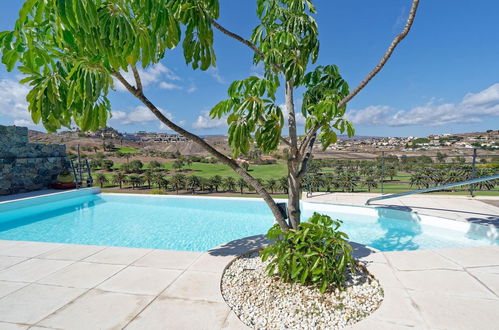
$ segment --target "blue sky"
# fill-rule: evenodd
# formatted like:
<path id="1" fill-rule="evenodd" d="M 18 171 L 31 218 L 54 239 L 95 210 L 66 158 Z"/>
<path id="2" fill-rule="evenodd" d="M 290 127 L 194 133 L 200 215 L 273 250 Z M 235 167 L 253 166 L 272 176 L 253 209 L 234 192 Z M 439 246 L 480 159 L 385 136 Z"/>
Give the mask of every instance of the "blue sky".
<path id="1" fill-rule="evenodd" d="M 348 106 L 348 116 L 354 122 L 358 135 L 389 136 L 422 136 L 430 134 L 480 131 L 499 128 L 499 22 L 497 18 L 499 2 L 493 0 L 467 1 L 440 0 L 436 1 L 422 0 L 412 31 L 399 47 L 384 69 Z M 233 80 L 245 78 L 262 70 L 252 66 L 252 53 L 248 48 L 217 32 L 214 39 L 218 66 L 206 72 L 194 71 L 185 64 L 180 48 L 169 52 L 160 64 L 145 71 L 146 93 L 153 102 L 167 113 L 174 121 L 199 134 L 225 134 L 227 129 L 224 121 L 210 121 L 206 114 L 212 106 L 226 97 L 226 90 Z M 378 61 L 395 35 L 402 29 L 410 7 L 410 0 L 367 1 L 363 0 L 338 1 L 334 0 L 314 0 L 319 13 L 316 18 L 320 29 L 321 51 L 318 64 L 337 64 L 352 88 L 356 86 Z M 166 131 L 131 95 L 119 89 L 110 95 L 114 116 L 108 124 L 122 131 L 133 132 L 140 130 Z M 7 73 L 2 66 L 0 70 L 0 124 L 16 124 L 24 126 L 30 122 L 24 99 L 27 88 L 18 84 L 19 72 Z M 255 0 L 221 0 L 221 15 L 219 22 L 227 28 L 248 38 L 256 23 Z M 3 1 L 0 13 L 0 30 L 12 29 L 23 0 Z"/>

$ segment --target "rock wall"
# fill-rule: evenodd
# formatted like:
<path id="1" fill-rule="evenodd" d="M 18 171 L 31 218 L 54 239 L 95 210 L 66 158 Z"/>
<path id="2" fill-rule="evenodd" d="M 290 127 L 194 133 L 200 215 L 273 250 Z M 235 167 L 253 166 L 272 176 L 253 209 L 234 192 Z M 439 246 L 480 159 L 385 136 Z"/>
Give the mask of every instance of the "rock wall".
<path id="1" fill-rule="evenodd" d="M 66 153 L 65 145 L 47 144 L 37 144 L 29 143 L 28 138 L 28 129 L 24 127 L 8 126 L 4 126 L 0 125 L 0 195 L 6 195 L 44 189 L 49 188 L 56 178 L 58 174 L 67 168 Z"/>

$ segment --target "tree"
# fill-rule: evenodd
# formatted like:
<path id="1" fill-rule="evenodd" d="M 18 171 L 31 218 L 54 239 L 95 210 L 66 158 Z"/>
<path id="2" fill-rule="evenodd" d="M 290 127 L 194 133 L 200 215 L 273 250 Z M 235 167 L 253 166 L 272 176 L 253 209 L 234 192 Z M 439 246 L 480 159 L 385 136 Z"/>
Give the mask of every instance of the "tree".
<path id="1" fill-rule="evenodd" d="M 246 182 L 243 178 L 239 178 L 237 181 L 237 184 L 239 188 L 241 195 L 243 194 L 243 189 L 247 187 L 247 183 Z"/>
<path id="2" fill-rule="evenodd" d="M 153 171 L 158 169 L 161 168 L 161 163 L 155 160 L 152 160 L 151 162 L 150 160 L 149 167 L 152 171 L 153 169 Z"/>
<path id="3" fill-rule="evenodd" d="M 223 180 L 223 185 L 227 191 L 231 191 L 231 192 L 235 190 L 236 188 L 236 180 L 232 177 L 228 176 L 230 177 L 225 177 Z"/>
<path id="4" fill-rule="evenodd" d="M 377 188 L 378 186 L 378 185 L 374 177 L 373 176 L 369 176 L 364 179 L 364 184 L 367 189 L 368 189 L 368 193 L 369 191 L 370 193 L 372 188 Z"/>
<path id="5" fill-rule="evenodd" d="M 200 185 L 200 179 L 198 176 L 192 175 L 188 177 L 187 176 L 186 185 L 187 189 L 191 190 L 192 194 L 194 194 L 197 187 L 198 188 Z"/>
<path id="6" fill-rule="evenodd" d="M 100 187 L 103 188 L 103 185 L 109 182 L 109 181 L 106 176 L 102 173 L 98 173 L 95 180 L 96 183 L 100 184 Z"/>
<path id="7" fill-rule="evenodd" d="M 153 176 L 153 178 L 152 182 L 156 184 L 157 185 L 160 190 L 161 188 L 166 190 L 168 189 L 169 181 L 164 177 L 161 175 L 157 174 Z"/>
<path id="8" fill-rule="evenodd" d="M 287 194 L 288 192 L 288 180 L 286 176 L 280 177 L 277 183 L 277 188 L 281 190 L 284 194 Z"/>
<path id="9" fill-rule="evenodd" d="M 310 0 L 258 0 L 257 13 L 260 23 L 249 41 L 227 30 L 216 21 L 219 14 L 218 0 L 180 0 L 148 1 L 112 0 L 35 1 L 26 0 L 13 30 L 0 32 L 0 50 L 3 62 L 10 72 L 19 61 L 19 69 L 27 77 L 20 82 L 30 84 L 32 88 L 27 96 L 28 108 L 35 123 L 41 122 L 50 133 L 63 126 L 69 127 L 73 120 L 83 132 L 105 127 L 111 107 L 107 92 L 113 87 L 113 76 L 167 127 L 196 143 L 244 178 L 263 197 L 282 229 L 297 228 L 300 221 L 299 197 L 301 190 L 301 183 L 317 137 L 325 147 L 335 142 L 336 131 L 353 134 L 353 127 L 343 118 L 347 103 L 359 93 L 383 67 L 399 43 L 406 37 L 413 23 L 419 0 L 413 0 L 409 17 L 401 34 L 397 35 L 378 64 L 351 93 L 335 66 L 318 67 L 307 74 L 308 65 L 316 61 L 318 54 L 318 29 L 314 19 L 315 9 Z M 167 50 L 182 44 L 186 61 L 195 69 L 205 70 L 216 63 L 213 47 L 213 27 L 251 48 L 255 53 L 255 62 L 264 62 L 265 79 L 253 77 L 233 84 L 229 90 L 230 99 L 214 108 L 212 115 L 221 116 L 232 111 L 229 121 L 230 144 L 236 154 L 247 149 L 254 136 L 258 146 L 265 145 L 265 150 L 272 151 L 281 142 L 289 148 L 288 167 L 289 194 L 288 205 L 290 221 L 286 222 L 276 203 L 262 185 L 232 159 L 221 153 L 203 139 L 172 122 L 145 95 L 137 63 L 146 68 L 163 59 Z M 296 128 L 296 115 L 294 107 L 294 92 L 296 88 L 304 88 L 302 113 L 306 119 L 306 133 L 299 144 Z M 279 77 L 285 77 L 284 83 L 289 127 L 289 140 L 281 136 L 284 118 L 282 111 L 275 103 L 275 95 L 280 82 Z M 121 72 L 132 70 L 134 83 L 127 81 Z M 252 109 L 245 120 L 241 120 L 246 111 Z"/>
<path id="10" fill-rule="evenodd" d="M 176 170 L 181 171 L 182 167 L 185 165 L 183 160 L 179 159 L 178 159 L 174 161 L 172 165 L 172 168 Z"/>
<path id="11" fill-rule="evenodd" d="M 214 188 L 217 193 L 220 185 L 222 185 L 222 177 L 219 175 L 215 175 L 209 179 L 211 184 Z"/>
<path id="12" fill-rule="evenodd" d="M 140 173 L 143 167 L 143 163 L 139 160 L 134 160 L 128 163 L 131 171 L 135 173 Z"/>
<path id="13" fill-rule="evenodd" d="M 445 159 L 449 156 L 447 154 L 439 152 L 438 151 L 436 157 L 439 163 L 445 163 Z"/>
<path id="14" fill-rule="evenodd" d="M 108 171 L 111 171 L 114 165 L 114 163 L 113 161 L 108 159 L 103 159 L 101 163 L 102 168 Z"/>
<path id="15" fill-rule="evenodd" d="M 151 182 L 154 180 L 155 176 L 152 171 L 149 170 L 144 173 L 143 178 L 147 183 L 148 184 L 148 188 L 151 189 Z"/>
<path id="16" fill-rule="evenodd" d="M 119 172 L 115 174 L 114 174 L 112 178 L 112 182 L 115 184 L 119 184 L 120 189 L 122 189 L 122 185 L 125 180 L 126 180 L 126 176 L 122 173 L 124 172 Z"/>
<path id="17" fill-rule="evenodd" d="M 180 189 L 184 188 L 185 186 L 186 179 L 184 175 L 182 174 L 175 174 L 171 179 L 171 184 L 176 191 L 177 196 L 178 194 Z"/>
<path id="18" fill-rule="evenodd" d="M 267 188 L 271 191 L 272 194 L 274 194 L 274 190 L 275 190 L 277 185 L 277 181 L 275 179 L 271 178 L 267 180 L 266 184 Z"/>

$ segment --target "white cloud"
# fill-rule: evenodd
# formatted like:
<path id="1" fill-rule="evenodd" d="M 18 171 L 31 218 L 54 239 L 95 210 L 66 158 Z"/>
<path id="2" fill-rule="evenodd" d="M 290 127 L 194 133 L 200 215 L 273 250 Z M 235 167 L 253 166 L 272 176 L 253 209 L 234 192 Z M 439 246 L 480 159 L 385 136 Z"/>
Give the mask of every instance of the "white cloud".
<path id="1" fill-rule="evenodd" d="M 158 85 L 162 89 L 161 84 L 172 84 L 164 81 L 163 79 L 178 81 L 182 80 L 173 71 L 162 64 L 158 63 L 151 66 L 144 70 L 141 68 L 137 68 L 140 75 L 143 88 L 152 85 Z M 131 69 L 127 72 L 120 72 L 123 76 L 130 84 L 135 85 L 135 80 Z M 127 91 L 125 87 L 117 80 L 114 78 L 114 86 L 117 91 Z M 178 88 L 182 88 L 179 85 Z"/>
<path id="2" fill-rule="evenodd" d="M 159 88 L 169 90 L 177 90 L 182 88 L 181 86 L 171 83 L 163 81 L 159 84 Z"/>
<path id="3" fill-rule="evenodd" d="M 191 94 L 198 90 L 197 86 L 196 86 L 193 82 L 190 87 L 187 89 L 187 93 Z"/>
<path id="4" fill-rule="evenodd" d="M 297 125 L 302 126 L 306 125 L 306 119 L 301 112 L 302 104 L 303 100 L 302 99 L 298 99 L 296 100 L 295 101 L 295 118 Z M 288 120 L 288 113 L 287 109 L 286 104 L 279 105 L 283 113 L 285 125 L 287 126 Z"/>
<path id="5" fill-rule="evenodd" d="M 118 121 L 122 124 L 128 125 L 129 124 L 140 123 L 144 123 L 158 120 L 156 116 L 145 106 L 138 106 L 129 111 L 130 112 L 112 110 L 112 116 L 113 114 L 112 120 Z M 162 109 L 159 110 L 169 119 L 173 119 L 173 115 L 170 113 Z"/>
<path id="6" fill-rule="evenodd" d="M 26 126 L 30 128 L 34 128 L 44 130 L 41 124 L 36 125 L 32 121 L 31 116 L 28 110 L 28 104 L 26 100 L 26 96 L 30 90 L 28 86 L 20 84 L 16 81 L 9 79 L 2 79 L 0 82 L 0 112 L 1 122 L 7 125 Z"/>
<path id="7" fill-rule="evenodd" d="M 457 123 L 475 123 L 482 122 L 485 116 L 499 116 L 499 83 L 497 83 L 477 93 L 470 93 L 464 96 L 461 102 L 457 103 L 453 103 L 435 104 L 433 100 L 423 105 L 407 110 L 396 109 L 387 105 L 374 105 L 358 110 L 347 111 L 347 117 L 355 124 L 378 126 L 396 126 L 425 125 L 436 126 Z"/>
<path id="8" fill-rule="evenodd" d="M 195 129 L 210 129 L 222 127 L 227 127 L 227 118 L 226 116 L 221 118 L 222 119 L 212 119 L 209 115 L 209 111 L 202 111 L 195 121 L 192 126 Z"/>
<path id="9" fill-rule="evenodd" d="M 221 84 L 225 84 L 225 79 L 221 76 L 217 67 L 210 67 L 207 71 L 215 80 L 216 81 Z"/>

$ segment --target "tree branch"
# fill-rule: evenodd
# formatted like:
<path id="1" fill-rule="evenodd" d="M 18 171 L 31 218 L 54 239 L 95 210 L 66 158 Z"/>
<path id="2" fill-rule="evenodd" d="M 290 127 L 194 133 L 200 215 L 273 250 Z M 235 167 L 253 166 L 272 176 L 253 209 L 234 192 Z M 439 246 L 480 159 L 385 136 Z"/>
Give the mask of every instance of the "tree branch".
<path id="1" fill-rule="evenodd" d="M 217 29 L 226 35 L 239 41 L 247 46 L 254 51 L 257 55 L 263 59 L 265 56 L 263 52 L 258 49 L 255 45 L 248 40 L 240 36 L 239 35 L 228 30 L 222 26 L 217 22 L 214 20 L 212 20 L 212 25 Z"/>
<path id="2" fill-rule="evenodd" d="M 167 118 L 143 93 L 133 86 L 118 72 L 112 72 L 111 74 L 119 80 L 124 85 L 126 89 L 141 101 L 161 122 L 174 131 L 192 140 L 220 160 L 224 164 L 228 166 L 241 176 L 247 182 L 254 187 L 257 192 L 261 195 L 273 213 L 277 221 L 281 227 L 286 230 L 290 228 L 273 199 L 263 186 L 253 177 L 238 165 L 236 161 L 228 157 L 217 150 L 200 137 L 178 126 Z"/>
<path id="3" fill-rule="evenodd" d="M 300 169 L 296 177 L 300 179 L 305 175 L 306 171 L 308 162 L 310 159 L 312 155 L 313 149 L 317 135 L 315 133 L 310 140 L 309 140 L 307 148 L 302 160 L 301 159 L 301 164 Z"/>
<path id="4" fill-rule="evenodd" d="M 361 81 L 357 87 L 353 90 L 344 98 L 338 103 L 338 107 L 342 107 L 358 94 L 381 70 L 389 59 L 400 42 L 406 37 L 410 30 L 413 24 L 416 14 L 419 3 L 419 0 L 413 0 L 411 9 L 407 20 L 404 28 L 400 34 L 396 36 L 379 62 L 371 72 Z"/>
<path id="5" fill-rule="evenodd" d="M 143 88 L 141 80 L 140 75 L 135 65 L 136 64 L 131 65 L 131 66 L 135 80 L 136 84 L 136 89 L 141 92 L 143 92 Z"/>
<path id="6" fill-rule="evenodd" d="M 339 102 L 337 106 L 339 108 L 345 105 L 355 97 L 382 69 L 389 59 L 400 42 L 406 37 L 410 30 L 413 24 L 419 4 L 419 0 L 413 0 L 411 9 L 404 28 L 401 33 L 396 36 L 381 59 L 372 71 L 360 82 L 358 86 Z M 316 124 L 311 131 L 308 132 L 304 141 L 309 141 L 316 133 L 320 127 L 320 125 Z M 303 145 L 299 148 L 304 149 L 305 144 L 301 144 Z"/>

